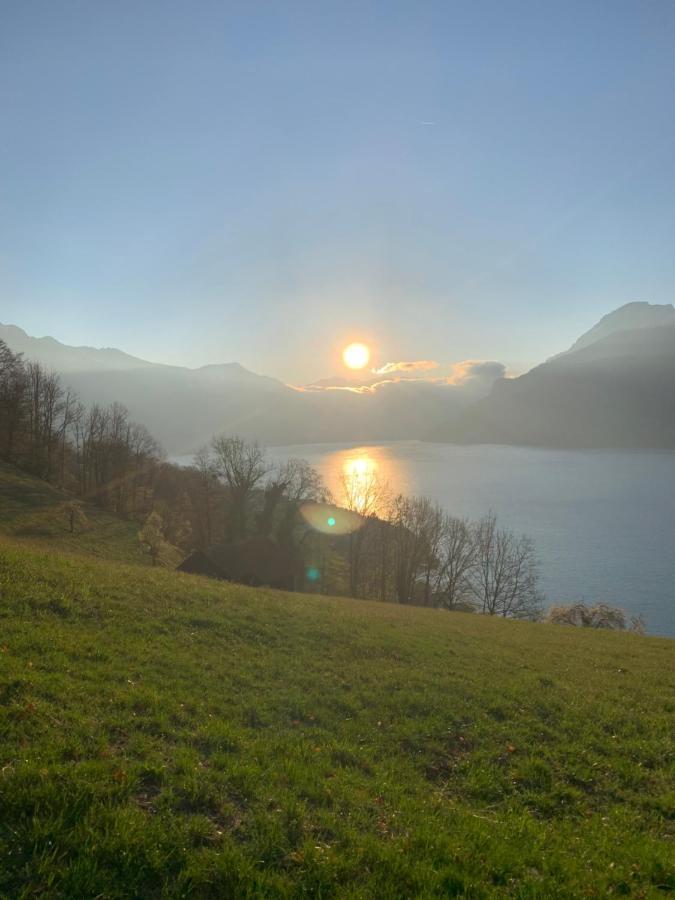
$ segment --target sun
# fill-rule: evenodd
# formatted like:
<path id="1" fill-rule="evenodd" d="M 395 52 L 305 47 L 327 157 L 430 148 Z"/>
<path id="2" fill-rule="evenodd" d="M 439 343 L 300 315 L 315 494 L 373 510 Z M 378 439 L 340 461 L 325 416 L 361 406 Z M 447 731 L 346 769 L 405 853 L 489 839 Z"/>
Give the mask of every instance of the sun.
<path id="1" fill-rule="evenodd" d="M 343 351 L 342 357 L 345 364 L 348 368 L 356 370 L 364 368 L 368 364 L 370 357 L 370 351 L 367 345 L 360 343 L 351 343 Z"/>

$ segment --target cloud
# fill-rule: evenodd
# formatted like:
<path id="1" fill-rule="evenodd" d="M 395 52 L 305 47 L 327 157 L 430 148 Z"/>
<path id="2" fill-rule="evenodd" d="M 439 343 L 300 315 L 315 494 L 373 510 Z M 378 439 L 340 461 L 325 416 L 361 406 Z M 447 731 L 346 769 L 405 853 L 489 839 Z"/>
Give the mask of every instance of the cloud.
<path id="1" fill-rule="evenodd" d="M 346 378 L 340 376 L 323 379 L 295 390 L 313 393 L 325 392 L 375 395 L 383 391 L 390 392 L 395 389 L 402 391 L 416 386 L 421 390 L 433 388 L 456 392 L 461 391 L 473 396 L 487 393 L 495 380 L 507 376 L 506 366 L 500 362 L 488 360 L 466 360 L 450 364 L 440 364 L 432 360 L 419 360 L 388 363 L 362 379 Z"/>
<path id="2" fill-rule="evenodd" d="M 374 374 L 381 375 L 390 374 L 396 372 L 405 372 L 426 371 L 438 369 L 439 365 L 436 361 L 430 360 L 418 360 L 416 361 L 410 361 L 390 362 L 378 369 L 373 370 Z"/>
<path id="3" fill-rule="evenodd" d="M 451 367 L 452 371 L 447 380 L 449 384 L 455 385 L 459 385 L 470 379 L 478 378 L 483 379 L 494 380 L 505 377 L 506 373 L 506 366 L 500 362 L 485 360 L 467 360 L 455 363 Z"/>

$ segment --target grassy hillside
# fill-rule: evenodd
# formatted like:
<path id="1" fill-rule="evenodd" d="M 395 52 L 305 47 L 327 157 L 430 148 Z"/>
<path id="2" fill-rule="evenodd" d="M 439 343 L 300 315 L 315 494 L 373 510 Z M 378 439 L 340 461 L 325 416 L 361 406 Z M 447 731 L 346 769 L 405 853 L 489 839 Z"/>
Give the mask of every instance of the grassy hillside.
<path id="1" fill-rule="evenodd" d="M 85 527 L 79 526 L 71 535 L 66 515 L 62 509 L 63 503 L 73 498 L 70 495 L 13 467 L 0 463 L 0 534 L 10 535 L 41 544 L 46 543 L 51 549 L 82 552 L 102 558 L 150 565 L 150 559 L 141 549 L 138 539 L 138 524 L 122 519 L 91 504 L 82 504 L 87 521 Z"/>
<path id="2" fill-rule="evenodd" d="M 598 633 L 389 605 L 253 590 L 157 570 L 25 549 L 5 537 L 0 548 L 0 897 L 314 897 L 505 896 L 541 898 L 619 894 L 650 898 L 675 887 L 672 866 L 674 662 L 675 642 L 626 634 Z"/>

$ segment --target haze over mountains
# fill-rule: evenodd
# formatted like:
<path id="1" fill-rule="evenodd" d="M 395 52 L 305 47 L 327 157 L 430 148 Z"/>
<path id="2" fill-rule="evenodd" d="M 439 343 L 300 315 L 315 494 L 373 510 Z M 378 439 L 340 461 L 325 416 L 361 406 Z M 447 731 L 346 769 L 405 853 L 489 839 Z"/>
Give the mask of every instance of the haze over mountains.
<path id="1" fill-rule="evenodd" d="M 271 445 L 276 444 L 391 440 L 422 437 L 433 423 L 446 420 L 488 393 L 494 381 L 505 369 L 499 364 L 465 363 L 451 379 L 366 378 L 367 384 L 358 388 L 336 389 L 332 382 L 297 389 L 270 377 L 256 375 L 236 363 L 210 365 L 194 369 L 150 363 L 115 350 L 65 346 L 51 338 L 33 338 L 14 326 L 0 325 L 0 337 L 10 348 L 61 373 L 64 383 L 72 387 L 86 404 L 120 402 L 128 407 L 133 417 L 147 426 L 171 455 L 188 454 L 210 440 L 214 433 L 236 434 Z"/>
<path id="2" fill-rule="evenodd" d="M 631 303 L 612 312 L 576 341 L 571 348 L 516 379 L 500 379 L 486 398 L 428 434 L 430 438 L 466 443 L 497 443 L 572 448 L 675 448 L 675 310 L 672 305 L 653 305 L 646 303 Z"/>
<path id="3" fill-rule="evenodd" d="M 672 305 L 628 304 L 608 314 L 566 351 L 517 378 L 506 378 L 502 364 L 474 360 L 454 365 L 452 375 L 366 376 L 358 388 L 346 386 L 337 378 L 304 388 L 291 387 L 273 378 L 257 375 L 234 363 L 190 369 L 147 362 L 117 350 L 67 346 L 51 338 L 33 338 L 15 326 L 0 325 L 0 337 L 12 349 L 59 372 L 85 403 L 120 401 L 151 430 L 170 454 L 189 454 L 216 433 L 234 433 L 269 444 L 360 442 L 409 439 L 592 448 L 610 447 L 675 448 L 675 310 Z"/>

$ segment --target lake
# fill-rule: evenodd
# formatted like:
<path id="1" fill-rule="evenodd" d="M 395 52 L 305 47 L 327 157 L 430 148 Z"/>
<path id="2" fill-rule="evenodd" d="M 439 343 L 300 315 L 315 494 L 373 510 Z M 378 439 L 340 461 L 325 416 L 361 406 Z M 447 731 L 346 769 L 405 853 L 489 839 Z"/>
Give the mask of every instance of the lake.
<path id="1" fill-rule="evenodd" d="M 491 445 L 463 446 L 409 441 L 362 446 L 348 445 L 305 445 L 269 448 L 270 458 L 281 461 L 293 455 L 307 460 L 319 470 L 339 502 L 342 476 L 372 468 L 395 492 L 430 496 L 455 516 L 475 518 L 493 509 L 503 524 L 534 539 L 540 563 L 541 586 L 549 602 L 607 602 L 644 617 L 649 633 L 675 637 L 675 453 L 607 451 L 564 451 Z"/>
<path id="2" fill-rule="evenodd" d="M 365 467 L 374 468 L 396 493 L 429 495 L 454 515 L 475 518 L 492 509 L 504 525 L 533 537 L 540 562 L 541 586 L 549 602 L 604 601 L 644 616 L 649 633 L 675 636 L 675 453 L 606 451 L 563 451 L 491 445 L 468 446 L 414 442 L 397 442 L 365 446 L 341 445 L 308 445 L 270 448 L 269 455 L 279 461 L 295 455 L 311 462 L 321 473 L 336 497 L 340 497 L 342 472 L 349 474 Z"/>

